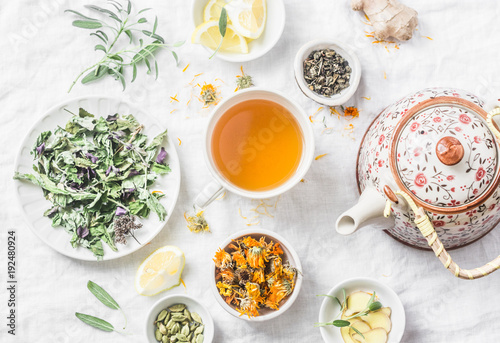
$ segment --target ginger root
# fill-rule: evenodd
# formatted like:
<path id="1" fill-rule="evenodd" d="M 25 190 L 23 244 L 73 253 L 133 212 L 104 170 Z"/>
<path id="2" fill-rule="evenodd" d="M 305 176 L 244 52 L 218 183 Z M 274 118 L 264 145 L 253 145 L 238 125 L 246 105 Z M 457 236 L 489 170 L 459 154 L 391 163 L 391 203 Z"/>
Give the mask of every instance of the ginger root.
<path id="1" fill-rule="evenodd" d="M 402 4 L 396 0 L 352 0 L 351 5 L 352 9 L 356 11 L 364 11 L 372 24 L 373 25 L 375 37 L 380 40 L 385 40 L 390 37 L 400 40 L 409 40 L 412 36 L 414 30 L 418 23 L 417 13 L 414 9 Z"/>

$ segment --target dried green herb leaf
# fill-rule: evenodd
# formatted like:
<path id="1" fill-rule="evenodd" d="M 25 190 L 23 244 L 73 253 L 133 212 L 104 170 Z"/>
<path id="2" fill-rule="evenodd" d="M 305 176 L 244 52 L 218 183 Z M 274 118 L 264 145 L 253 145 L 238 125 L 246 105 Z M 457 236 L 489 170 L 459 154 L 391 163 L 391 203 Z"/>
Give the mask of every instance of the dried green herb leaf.
<path id="1" fill-rule="evenodd" d="M 113 309 L 119 309 L 120 307 L 118 304 L 102 287 L 95 283 L 89 280 L 87 284 L 87 287 L 92 294 L 100 301 L 105 305 L 110 308 Z"/>
<path id="2" fill-rule="evenodd" d="M 75 315 L 76 317 L 85 323 L 98 329 L 109 332 L 115 331 L 113 325 L 106 321 L 97 317 L 76 312 Z"/>
<path id="3" fill-rule="evenodd" d="M 86 29 L 93 29 L 100 28 L 103 26 L 100 22 L 96 21 L 84 20 L 74 20 L 72 24 L 73 26 Z"/>

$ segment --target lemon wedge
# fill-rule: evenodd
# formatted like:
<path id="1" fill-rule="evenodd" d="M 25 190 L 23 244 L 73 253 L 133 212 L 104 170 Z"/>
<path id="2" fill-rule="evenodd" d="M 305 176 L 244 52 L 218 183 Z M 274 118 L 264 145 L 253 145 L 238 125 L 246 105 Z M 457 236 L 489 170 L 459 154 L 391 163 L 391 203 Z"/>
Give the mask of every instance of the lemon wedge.
<path id="1" fill-rule="evenodd" d="M 135 283 L 136 291 L 140 294 L 146 296 L 151 296 L 170 289 L 181 284 L 181 276 L 185 263 L 185 257 L 183 252 L 178 248 L 174 246 L 165 246 L 156 250 L 147 257 L 141 264 L 136 272 Z"/>
<path id="2" fill-rule="evenodd" d="M 266 5 L 266 0 L 233 0 L 225 6 L 229 18 L 237 33 L 247 38 L 256 39 L 260 37 L 263 32 L 265 27 L 267 14 Z"/>
<path id="3" fill-rule="evenodd" d="M 210 0 L 205 7 L 204 12 L 204 22 L 207 22 L 213 20 L 219 20 L 222 9 L 226 4 L 226 0 Z"/>
<path id="4" fill-rule="evenodd" d="M 219 44 L 222 37 L 219 31 L 219 24 L 218 20 L 213 20 L 200 24 L 194 31 L 191 38 L 192 43 L 195 43 L 204 45 L 211 49 L 215 50 Z M 237 33 L 232 25 L 227 25 L 226 33 L 220 51 L 236 53 L 248 53 L 248 45 L 245 37 Z"/>

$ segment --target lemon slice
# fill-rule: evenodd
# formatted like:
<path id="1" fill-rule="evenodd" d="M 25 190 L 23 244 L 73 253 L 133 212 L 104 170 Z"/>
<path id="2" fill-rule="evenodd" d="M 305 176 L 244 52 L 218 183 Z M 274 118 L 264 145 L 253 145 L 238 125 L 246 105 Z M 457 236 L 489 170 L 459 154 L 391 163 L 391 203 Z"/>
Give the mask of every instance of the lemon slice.
<path id="1" fill-rule="evenodd" d="M 256 39 L 261 36 L 265 27 L 267 14 L 266 7 L 266 0 L 233 0 L 225 6 L 229 18 L 237 33 L 247 38 Z"/>
<path id="2" fill-rule="evenodd" d="M 222 9 L 226 4 L 227 2 L 224 0 L 210 0 L 206 6 L 205 5 L 204 14 L 204 21 L 207 22 L 213 20 L 219 20 Z"/>
<path id="3" fill-rule="evenodd" d="M 212 20 L 201 24 L 193 31 L 191 42 L 204 45 L 211 49 L 215 50 L 219 44 L 222 37 L 219 31 L 218 20 Z M 248 53 L 248 45 L 245 38 L 237 33 L 232 25 L 227 25 L 226 33 L 220 51 L 236 53 Z"/>
<path id="4" fill-rule="evenodd" d="M 135 285 L 136 291 L 140 294 L 146 296 L 151 296 L 172 288 L 178 286 L 181 282 L 181 276 L 185 263 L 185 258 L 184 254 L 179 248 L 172 246 L 165 246 L 156 250 L 143 261 L 136 272 Z"/>

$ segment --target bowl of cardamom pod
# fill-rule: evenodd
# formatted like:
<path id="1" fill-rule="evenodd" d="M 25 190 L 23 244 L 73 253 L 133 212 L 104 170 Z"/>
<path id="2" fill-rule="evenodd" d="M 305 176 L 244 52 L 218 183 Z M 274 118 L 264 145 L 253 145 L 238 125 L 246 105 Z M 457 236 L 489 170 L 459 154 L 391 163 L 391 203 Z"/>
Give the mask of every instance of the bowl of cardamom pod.
<path id="1" fill-rule="evenodd" d="M 152 306 L 146 318 L 146 332 L 147 342 L 151 343 L 155 343 L 159 342 L 164 343 L 168 342 L 189 343 L 212 343 L 214 335 L 214 325 L 213 320 L 207 308 L 195 299 L 187 295 L 176 294 L 165 297 L 161 299 Z"/>
<path id="2" fill-rule="evenodd" d="M 351 47 L 344 43 L 334 40 L 314 40 L 302 46 L 297 53 L 295 58 L 294 65 L 295 78 L 299 87 L 304 94 L 311 99 L 321 104 L 329 106 L 339 106 L 344 104 L 353 96 L 357 89 L 361 78 L 361 66 L 358 58 Z"/>

